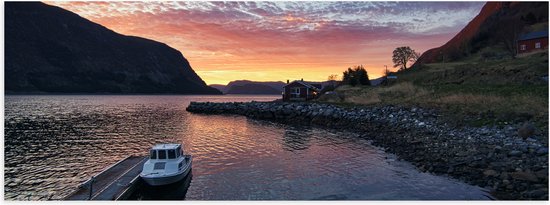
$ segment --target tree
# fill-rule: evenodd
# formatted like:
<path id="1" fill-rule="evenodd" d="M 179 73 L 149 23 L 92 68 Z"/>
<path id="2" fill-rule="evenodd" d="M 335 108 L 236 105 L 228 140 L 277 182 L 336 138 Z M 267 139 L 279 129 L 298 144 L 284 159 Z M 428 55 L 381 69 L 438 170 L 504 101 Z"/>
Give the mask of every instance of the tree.
<path id="1" fill-rule="evenodd" d="M 328 76 L 328 81 L 329 81 L 331 86 L 334 87 L 336 86 L 336 80 L 338 79 L 338 75 L 334 74 L 332 74 Z"/>
<path id="2" fill-rule="evenodd" d="M 524 22 L 519 19 L 510 17 L 505 19 L 506 24 L 497 25 L 495 29 L 494 30 L 496 33 L 496 40 L 503 44 L 505 48 L 508 52 L 511 57 L 514 58 L 517 52 L 517 41 L 519 37 L 520 33 L 525 25 L 525 22 Z"/>
<path id="3" fill-rule="evenodd" d="M 419 58 L 420 54 L 416 52 L 408 46 L 403 46 L 405 47 L 399 47 L 394 50 L 392 60 L 394 64 L 394 67 L 400 67 L 399 71 L 400 70 L 404 70 L 407 69 L 407 63 L 410 62 L 414 62 Z"/>
<path id="4" fill-rule="evenodd" d="M 348 84 L 354 86 L 359 84 L 362 85 L 371 85 L 370 82 L 367 71 L 366 71 L 362 65 L 358 66 L 356 66 L 352 69 L 353 68 L 348 68 L 343 74 L 343 80 L 342 80 L 344 84 Z"/>

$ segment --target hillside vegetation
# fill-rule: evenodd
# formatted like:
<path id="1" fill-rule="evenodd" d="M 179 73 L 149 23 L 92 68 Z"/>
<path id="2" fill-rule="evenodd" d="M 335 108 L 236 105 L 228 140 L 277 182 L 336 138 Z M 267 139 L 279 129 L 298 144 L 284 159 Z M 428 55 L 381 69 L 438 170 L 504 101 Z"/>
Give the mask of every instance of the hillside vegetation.
<path id="1" fill-rule="evenodd" d="M 394 74 L 399 78 L 386 86 L 373 87 L 367 86 L 358 86 L 354 87 L 347 85 L 340 86 L 335 91 L 339 93 L 339 97 L 322 96 L 318 101 L 335 103 L 346 105 L 385 105 L 418 106 L 438 109 L 447 117 L 458 124 L 465 123 L 470 125 L 505 124 L 529 121 L 534 121 L 540 126 L 547 126 L 548 118 L 548 84 L 547 80 L 548 74 L 548 51 L 520 58 L 481 61 L 478 55 L 460 62 L 427 64 Z"/>
<path id="2" fill-rule="evenodd" d="M 540 128 L 548 131 L 548 49 L 519 56 L 514 55 L 515 40 L 520 34 L 548 29 L 548 2 L 513 3 L 507 2 L 488 2 L 481 11 L 463 30 L 441 47 L 431 49 L 422 54 L 411 68 L 394 73 L 398 78 L 389 80 L 387 85 L 376 87 L 342 85 L 335 90 L 337 94 L 321 96 L 317 101 L 353 105 L 389 105 L 416 106 L 439 109 L 445 117 L 458 124 L 468 124 L 477 126 L 488 125 L 504 125 L 514 123 L 533 122 Z"/>

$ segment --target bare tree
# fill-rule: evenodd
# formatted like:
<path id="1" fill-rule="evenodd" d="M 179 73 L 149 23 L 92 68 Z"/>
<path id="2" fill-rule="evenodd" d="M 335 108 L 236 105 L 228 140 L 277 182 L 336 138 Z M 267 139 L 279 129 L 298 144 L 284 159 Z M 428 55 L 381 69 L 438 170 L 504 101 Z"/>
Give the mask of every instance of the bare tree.
<path id="1" fill-rule="evenodd" d="M 496 32 L 498 41 L 502 43 L 512 58 L 515 58 L 515 56 L 517 52 L 517 40 L 519 39 L 519 35 L 522 29 L 525 25 L 525 23 L 519 19 L 517 18 L 510 18 L 504 22 L 508 22 L 505 24 L 499 24 L 496 29 Z"/>
<path id="2" fill-rule="evenodd" d="M 420 54 L 416 52 L 408 46 L 403 46 L 405 47 L 400 47 L 396 48 L 393 52 L 392 60 L 394 64 L 394 67 L 400 67 L 399 71 L 400 70 L 404 70 L 407 69 L 407 63 L 416 61 L 420 55 Z"/>
<path id="3" fill-rule="evenodd" d="M 334 74 L 332 74 L 328 76 L 328 80 L 333 87 L 337 86 L 336 85 L 336 80 L 338 79 L 338 75 Z"/>

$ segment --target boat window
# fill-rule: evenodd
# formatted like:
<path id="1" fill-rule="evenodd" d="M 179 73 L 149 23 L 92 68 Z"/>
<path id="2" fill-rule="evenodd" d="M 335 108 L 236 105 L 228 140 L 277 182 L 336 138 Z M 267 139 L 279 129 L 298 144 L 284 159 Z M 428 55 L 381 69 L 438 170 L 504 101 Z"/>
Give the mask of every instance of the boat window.
<path id="1" fill-rule="evenodd" d="M 176 154 L 175 150 L 171 149 L 172 150 L 167 150 L 168 152 L 168 159 L 175 159 L 176 158 Z"/>
<path id="2" fill-rule="evenodd" d="M 157 157 L 157 155 L 156 152 L 157 154 L 156 150 L 151 150 L 150 153 L 150 159 L 156 159 Z"/>
<path id="3" fill-rule="evenodd" d="M 181 156 L 181 147 L 178 147 L 176 150 L 176 158 Z"/>
<path id="4" fill-rule="evenodd" d="M 166 150 L 158 150 L 158 159 L 166 159 Z"/>

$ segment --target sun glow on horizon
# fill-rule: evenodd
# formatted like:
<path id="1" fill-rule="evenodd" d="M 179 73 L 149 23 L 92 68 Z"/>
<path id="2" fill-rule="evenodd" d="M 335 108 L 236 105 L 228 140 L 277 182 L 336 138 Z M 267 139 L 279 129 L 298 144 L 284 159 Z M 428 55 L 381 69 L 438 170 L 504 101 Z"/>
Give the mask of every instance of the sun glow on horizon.
<path id="1" fill-rule="evenodd" d="M 409 46 L 419 52 L 442 45 L 449 40 L 479 12 L 484 2 L 202 2 L 113 2 L 45 2 L 69 10 L 121 34 L 138 36 L 162 42 L 180 51 L 190 63 L 195 72 L 208 84 L 226 84 L 232 80 L 279 81 L 293 80 L 302 78 L 311 81 L 323 81 L 333 74 L 340 76 L 349 67 L 362 64 L 367 70 L 371 79 L 381 77 L 386 64 L 389 70 L 394 70 L 391 58 L 394 47 Z M 407 8 L 407 12 L 402 12 L 403 8 Z"/>

